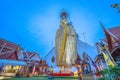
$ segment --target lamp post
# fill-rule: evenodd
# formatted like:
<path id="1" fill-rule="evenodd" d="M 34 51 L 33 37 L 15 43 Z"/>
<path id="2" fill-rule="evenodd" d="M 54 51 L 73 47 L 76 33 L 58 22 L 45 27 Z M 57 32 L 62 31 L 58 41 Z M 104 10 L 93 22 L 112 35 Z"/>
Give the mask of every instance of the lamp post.
<path id="1" fill-rule="evenodd" d="M 53 76 L 53 69 L 51 65 L 50 70 L 50 77 L 49 75 L 48 79 L 53 80 L 54 79 Z"/>

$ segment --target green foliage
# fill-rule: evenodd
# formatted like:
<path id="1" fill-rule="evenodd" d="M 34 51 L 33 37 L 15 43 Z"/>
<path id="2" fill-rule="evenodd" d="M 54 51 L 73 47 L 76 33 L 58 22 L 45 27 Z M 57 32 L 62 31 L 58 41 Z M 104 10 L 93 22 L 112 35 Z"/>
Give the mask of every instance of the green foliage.
<path id="1" fill-rule="evenodd" d="M 118 80 L 116 79 L 120 78 L 120 66 L 116 66 L 114 67 L 110 67 L 107 69 L 103 69 L 105 70 L 98 72 L 101 74 L 102 74 L 104 79 L 101 79 L 102 80 Z M 99 80 L 100 80 L 100 79 L 99 79 Z"/>

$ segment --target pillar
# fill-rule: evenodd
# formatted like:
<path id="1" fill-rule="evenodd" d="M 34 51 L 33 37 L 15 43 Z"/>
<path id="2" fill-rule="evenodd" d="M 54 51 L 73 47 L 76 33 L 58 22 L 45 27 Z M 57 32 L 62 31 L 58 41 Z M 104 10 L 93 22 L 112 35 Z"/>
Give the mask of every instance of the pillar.
<path id="1" fill-rule="evenodd" d="M 35 71 L 36 65 L 33 66 L 32 75 L 33 75 Z"/>

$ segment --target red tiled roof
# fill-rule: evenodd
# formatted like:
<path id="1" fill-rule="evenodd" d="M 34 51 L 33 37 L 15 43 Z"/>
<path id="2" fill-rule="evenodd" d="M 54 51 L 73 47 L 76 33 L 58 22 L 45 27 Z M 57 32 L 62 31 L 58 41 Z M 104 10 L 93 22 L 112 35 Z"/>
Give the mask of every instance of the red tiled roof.
<path id="1" fill-rule="evenodd" d="M 19 46 L 16 44 L 2 39 L 0 39 L 0 46 L 1 46 L 5 45 L 3 44 L 6 43 L 6 48 L 13 49 L 15 49 Z"/>
<path id="2" fill-rule="evenodd" d="M 33 52 L 29 52 L 27 51 L 22 53 L 26 54 L 26 52 L 28 56 L 26 57 L 28 57 L 34 54 Z"/>
<path id="3" fill-rule="evenodd" d="M 41 60 L 39 63 L 39 67 L 40 65 L 41 67 L 44 66 L 48 66 L 48 65 L 45 60 Z"/>
<path id="4" fill-rule="evenodd" d="M 10 52 L 12 53 L 4 54 L 0 55 L 0 58 L 3 59 L 8 59 L 13 60 L 17 60 L 16 55 L 15 57 L 14 52 Z"/>
<path id="5" fill-rule="evenodd" d="M 4 44 L 6 44 L 2 51 L 2 52 L 6 52 L 8 53 L 4 54 L 0 53 L 0 57 L 1 59 L 5 59 L 18 60 L 17 53 L 17 52 L 19 48 L 20 47 L 16 44 L 5 40 L 0 38 L 0 50 Z M 9 51 L 10 52 L 8 52 L 8 51 Z"/>
<path id="6" fill-rule="evenodd" d="M 109 29 L 109 31 L 115 35 L 116 37 L 120 38 L 120 26 L 117 27 Z"/>
<path id="7" fill-rule="evenodd" d="M 28 52 L 27 50 L 28 56 L 29 56 L 35 53 L 31 52 Z"/>

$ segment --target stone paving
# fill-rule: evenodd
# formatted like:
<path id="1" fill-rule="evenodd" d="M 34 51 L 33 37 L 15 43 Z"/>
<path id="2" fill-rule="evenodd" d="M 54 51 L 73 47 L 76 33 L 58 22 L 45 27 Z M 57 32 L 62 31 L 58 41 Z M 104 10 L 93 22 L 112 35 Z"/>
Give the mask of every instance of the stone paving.
<path id="1" fill-rule="evenodd" d="M 55 77 L 52 79 L 48 79 L 48 77 L 46 76 L 42 77 L 44 76 L 39 76 L 41 77 L 28 77 L 30 78 L 24 77 L 12 78 L 2 79 L 5 80 L 78 80 L 78 78 L 76 77 Z M 83 77 L 83 80 L 94 80 L 94 78 L 92 77 Z"/>

